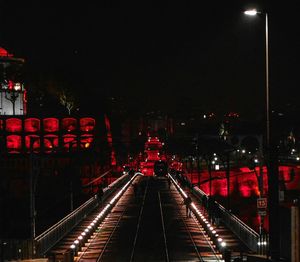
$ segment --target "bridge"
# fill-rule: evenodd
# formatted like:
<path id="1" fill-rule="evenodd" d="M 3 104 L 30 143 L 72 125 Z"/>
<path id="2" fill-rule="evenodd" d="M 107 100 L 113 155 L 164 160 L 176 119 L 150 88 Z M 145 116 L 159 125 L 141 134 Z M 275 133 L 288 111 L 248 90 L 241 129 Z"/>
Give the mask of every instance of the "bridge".
<path id="1" fill-rule="evenodd" d="M 207 195 L 197 187 L 190 187 L 185 185 L 170 174 L 160 177 L 153 176 L 149 177 L 137 172 L 133 175 L 125 174 L 104 189 L 104 193 L 101 199 L 96 195 L 56 224 L 35 238 L 33 242 L 19 244 L 12 248 L 11 257 L 22 259 L 30 257 L 43 258 L 47 261 L 62 261 L 66 262 L 73 261 L 234 261 L 240 261 L 250 254 L 263 254 L 266 249 L 267 239 L 260 239 L 258 234 L 216 202 L 208 206 Z M 190 206 L 191 214 L 190 218 L 186 212 L 186 206 L 182 203 L 189 195 L 193 201 Z"/>

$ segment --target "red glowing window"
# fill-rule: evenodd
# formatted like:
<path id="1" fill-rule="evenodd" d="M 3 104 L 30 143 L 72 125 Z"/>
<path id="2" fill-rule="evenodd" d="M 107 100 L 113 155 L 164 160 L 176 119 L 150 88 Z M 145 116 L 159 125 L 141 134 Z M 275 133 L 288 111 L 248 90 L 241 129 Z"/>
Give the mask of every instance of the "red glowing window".
<path id="1" fill-rule="evenodd" d="M 28 135 L 26 136 L 25 137 L 25 143 L 26 147 L 29 151 L 33 150 L 33 152 L 39 152 L 40 148 L 40 137 L 36 135 Z"/>
<path id="2" fill-rule="evenodd" d="M 57 147 L 58 149 L 58 136 L 54 135 L 45 135 L 44 138 L 44 149 L 46 153 L 56 152 L 55 151 Z"/>
<path id="3" fill-rule="evenodd" d="M 59 129 L 59 120 L 56 118 L 45 118 L 44 120 L 43 118 L 43 123 L 45 133 L 46 132 L 57 132 Z"/>
<path id="4" fill-rule="evenodd" d="M 21 132 L 22 130 L 22 120 L 17 118 L 10 118 L 6 119 L 6 131 L 13 133 Z"/>
<path id="5" fill-rule="evenodd" d="M 77 124 L 77 120 L 74 118 L 63 118 L 62 121 L 62 128 L 64 131 L 71 132 L 75 130 L 76 130 Z"/>
<path id="6" fill-rule="evenodd" d="M 72 148 L 76 148 L 77 146 L 77 137 L 75 135 L 71 135 L 72 134 L 68 135 L 64 135 L 63 138 L 63 144 L 64 148 L 68 149 Z"/>
<path id="7" fill-rule="evenodd" d="M 0 119 L 0 130 L 3 130 L 4 128 L 3 124 L 3 120 Z"/>
<path id="8" fill-rule="evenodd" d="M 24 124 L 25 128 L 24 126 L 25 132 L 39 132 L 40 130 L 40 120 L 36 118 L 27 118 L 26 120 L 25 118 Z"/>
<path id="9" fill-rule="evenodd" d="M 87 118 L 81 118 L 80 121 L 80 130 L 84 132 L 89 132 L 94 130 L 95 126 L 95 119 L 86 117 Z"/>
<path id="10" fill-rule="evenodd" d="M 80 144 L 81 148 L 89 148 L 91 145 L 94 139 L 94 136 L 92 135 L 82 135 L 80 138 Z"/>
<path id="11" fill-rule="evenodd" d="M 13 153 L 19 153 L 21 151 L 22 141 L 21 136 L 17 135 L 8 135 L 6 139 L 6 144 L 8 152 Z"/>

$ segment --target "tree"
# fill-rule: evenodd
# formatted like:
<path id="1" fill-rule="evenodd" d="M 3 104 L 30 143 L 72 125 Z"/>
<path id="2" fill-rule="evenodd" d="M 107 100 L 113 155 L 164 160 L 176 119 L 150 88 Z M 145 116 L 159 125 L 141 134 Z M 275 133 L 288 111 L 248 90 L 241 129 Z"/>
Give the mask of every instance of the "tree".
<path id="1" fill-rule="evenodd" d="M 69 115 L 71 115 L 71 113 L 75 106 L 75 101 L 74 97 L 71 93 L 71 92 L 64 89 L 59 93 L 59 98 L 60 104 L 66 108 L 68 112 Z"/>

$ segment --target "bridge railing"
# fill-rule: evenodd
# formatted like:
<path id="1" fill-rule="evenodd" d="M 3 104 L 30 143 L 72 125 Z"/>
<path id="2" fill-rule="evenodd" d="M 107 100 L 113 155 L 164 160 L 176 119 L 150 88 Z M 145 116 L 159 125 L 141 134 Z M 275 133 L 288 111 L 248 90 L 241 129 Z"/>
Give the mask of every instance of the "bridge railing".
<path id="1" fill-rule="evenodd" d="M 96 196 L 94 196 L 64 218 L 48 229 L 36 238 L 35 237 L 36 257 L 42 257 L 59 241 L 77 225 L 92 211 L 99 205 L 99 201 Z M 103 200 L 105 200 L 120 186 L 126 182 L 130 179 L 129 175 L 126 173 L 111 184 L 108 187 L 104 188 Z"/>
<path id="2" fill-rule="evenodd" d="M 197 187 L 193 187 L 192 191 L 198 198 L 201 202 L 207 209 L 209 213 L 212 212 L 219 215 L 218 216 L 223 222 L 226 226 L 229 229 L 252 251 L 257 253 L 259 248 L 258 243 L 259 243 L 260 235 L 237 217 L 230 212 L 220 204 L 215 201 L 214 204 L 213 210 L 209 210 L 213 207 L 207 206 L 207 202 L 209 197 L 202 190 Z"/>

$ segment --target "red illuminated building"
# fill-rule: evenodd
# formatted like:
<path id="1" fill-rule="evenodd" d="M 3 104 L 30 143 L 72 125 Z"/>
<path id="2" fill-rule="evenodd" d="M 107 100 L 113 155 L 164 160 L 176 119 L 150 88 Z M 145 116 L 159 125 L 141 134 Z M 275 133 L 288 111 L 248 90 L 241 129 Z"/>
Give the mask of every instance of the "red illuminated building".
<path id="1" fill-rule="evenodd" d="M 162 160 L 166 160 L 165 156 L 162 152 L 163 145 L 158 138 L 159 137 L 149 137 L 147 142 L 145 144 L 145 149 L 144 151 L 146 156 L 145 161 L 140 163 L 141 172 L 146 175 L 150 176 L 154 175 L 154 165 L 156 161 Z"/>
<path id="2" fill-rule="evenodd" d="M 0 127 L 1 151 L 7 153 L 26 153 L 30 152 L 39 153 L 47 153 L 66 152 L 76 148 L 85 149 L 90 148 L 94 141 L 95 135 L 95 130 L 96 122 L 94 118 L 90 117 L 75 118 L 73 117 L 57 118 L 53 117 L 43 118 L 44 119 L 30 117 L 26 118 L 16 117 L 2 117 L 0 120 Z"/>

